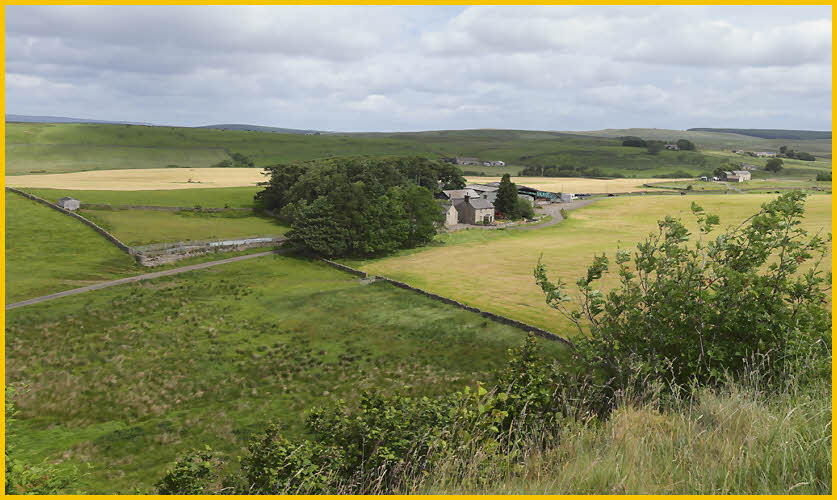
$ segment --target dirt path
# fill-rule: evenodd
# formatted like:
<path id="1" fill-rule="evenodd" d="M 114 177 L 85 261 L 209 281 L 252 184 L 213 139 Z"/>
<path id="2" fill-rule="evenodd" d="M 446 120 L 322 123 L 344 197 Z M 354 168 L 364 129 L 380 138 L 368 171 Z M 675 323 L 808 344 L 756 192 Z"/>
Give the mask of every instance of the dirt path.
<path id="1" fill-rule="evenodd" d="M 267 255 L 284 253 L 290 250 L 274 250 L 270 251 L 240 256 L 167 270 L 144 274 L 95 284 L 26 300 L 5 305 L 5 309 L 9 310 L 50 300 L 63 297 L 123 284 L 136 282 L 196 270 L 207 268 L 228 263 L 266 256 Z"/>
<path id="2" fill-rule="evenodd" d="M 597 200 L 599 198 L 589 198 L 591 199 L 581 200 L 565 203 L 558 203 L 549 205 L 543 208 L 544 214 L 552 216 L 552 220 L 539 224 L 517 225 L 509 225 L 489 226 L 462 224 L 456 224 L 447 228 L 445 232 L 454 232 L 466 229 L 471 229 L 494 230 L 498 229 L 515 230 L 526 230 L 537 229 L 552 226 L 561 222 L 563 218 L 560 213 L 561 209 L 572 210 L 585 206 Z"/>

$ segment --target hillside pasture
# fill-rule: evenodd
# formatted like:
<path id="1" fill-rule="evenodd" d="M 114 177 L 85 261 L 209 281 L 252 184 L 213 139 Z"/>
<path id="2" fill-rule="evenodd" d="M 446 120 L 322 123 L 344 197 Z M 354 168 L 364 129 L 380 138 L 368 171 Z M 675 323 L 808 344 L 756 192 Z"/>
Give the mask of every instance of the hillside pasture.
<path id="1" fill-rule="evenodd" d="M 283 235 L 289 228 L 276 218 L 249 211 L 233 211 L 211 212 L 184 210 L 175 212 L 171 211 L 133 210 L 81 210 L 80 214 L 96 223 L 130 246 L 183 241 L 232 239 Z"/>
<path id="2" fill-rule="evenodd" d="M 98 204 L 110 204 L 116 208 L 120 205 L 144 205 L 173 207 L 232 208 L 257 208 L 254 197 L 261 189 L 257 187 L 233 187 L 226 188 L 179 189 L 167 190 L 125 191 L 91 190 L 76 190 L 52 188 L 25 189 L 30 193 L 55 203 L 64 196 L 68 196 L 78 199 L 83 203 Z"/>
<path id="3" fill-rule="evenodd" d="M 267 422 L 279 420 L 288 436 L 300 434 L 306 410 L 342 399 L 354 404 L 362 390 L 388 394 L 399 389 L 415 395 L 443 394 L 478 382 L 491 383 L 494 372 L 503 365 L 508 348 L 522 344 L 526 333 L 382 282 L 368 284 L 319 262 L 275 255 L 137 284 L 114 287 L 6 312 L 6 384 L 25 388 L 17 398 L 21 431 L 14 443 L 23 462 L 32 463 L 47 459 L 67 468 L 77 466 L 87 473 L 75 487 L 90 493 L 146 492 L 180 453 L 207 445 L 230 458 L 242 453 L 252 434 L 262 430 Z M 543 341 L 548 353 L 561 359 L 567 353 L 562 343 Z"/>
<path id="4" fill-rule="evenodd" d="M 7 303 L 88 285 L 99 281 L 118 278 L 140 273 L 140 268 L 132 257 L 120 250 L 91 228 L 77 220 L 17 194 L 5 192 L 5 299 Z"/>
<path id="5" fill-rule="evenodd" d="M 631 250 L 650 233 L 657 229 L 656 221 L 668 215 L 682 218 L 693 231 L 696 227 L 689 207 L 694 200 L 710 213 L 720 214 L 722 226 L 737 224 L 759 210 L 760 205 L 778 196 L 774 194 L 742 194 L 738 195 L 675 196 L 639 196 L 603 198 L 586 207 L 570 212 L 569 219 L 549 228 L 526 230 L 485 231 L 477 230 L 454 233 L 447 242 L 394 256 L 350 263 L 368 272 L 386 276 L 460 301 L 485 310 L 505 315 L 543 328 L 563 336 L 578 335 L 576 328 L 558 313 L 545 304 L 543 295 L 533 279 L 533 270 L 541 255 L 551 277 L 563 279 L 571 284 L 568 291 L 573 291 L 573 283 L 585 273 L 595 254 L 607 253 L 611 258 L 619 248 Z M 805 227 L 812 231 L 829 232 L 831 227 L 831 195 L 810 195 L 806 204 Z M 616 285 L 616 277 L 609 275 L 602 280 L 601 289 L 606 290 Z M 829 257 L 823 264 L 826 270 L 832 269 Z"/>
<path id="6" fill-rule="evenodd" d="M 23 188 L 48 188 L 70 190 L 142 191 L 149 190 L 174 190 L 235 187 L 256 187 L 258 183 L 266 180 L 262 169 L 250 168 L 165 168 L 161 169 L 119 170 L 88 171 L 57 174 L 6 176 L 6 185 Z"/>

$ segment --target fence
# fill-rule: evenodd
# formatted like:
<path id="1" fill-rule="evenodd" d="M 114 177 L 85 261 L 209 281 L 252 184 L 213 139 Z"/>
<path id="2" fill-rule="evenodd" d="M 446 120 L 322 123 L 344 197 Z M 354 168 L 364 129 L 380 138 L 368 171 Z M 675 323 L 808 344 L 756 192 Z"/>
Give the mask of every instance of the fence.
<path id="1" fill-rule="evenodd" d="M 494 313 L 482 310 L 478 308 L 461 303 L 457 301 L 413 286 L 406 283 L 390 279 L 383 276 L 375 275 L 373 279 L 387 282 L 397 287 L 416 292 L 435 300 L 472 312 L 479 314 L 494 321 L 514 327 L 527 332 L 531 332 L 541 337 L 546 339 L 563 343 L 573 348 L 575 347 L 573 343 L 566 339 L 553 333 L 538 327 Z M 369 278 L 368 273 L 332 261 L 324 258 L 320 258 L 325 264 L 365 279 Z"/>
<path id="2" fill-rule="evenodd" d="M 188 257 L 216 251 L 224 252 L 276 245 L 287 239 L 281 236 L 262 237 L 228 240 L 215 240 L 193 241 L 153 244 L 134 247 L 138 260 L 142 265 L 153 266 L 168 263 Z"/>

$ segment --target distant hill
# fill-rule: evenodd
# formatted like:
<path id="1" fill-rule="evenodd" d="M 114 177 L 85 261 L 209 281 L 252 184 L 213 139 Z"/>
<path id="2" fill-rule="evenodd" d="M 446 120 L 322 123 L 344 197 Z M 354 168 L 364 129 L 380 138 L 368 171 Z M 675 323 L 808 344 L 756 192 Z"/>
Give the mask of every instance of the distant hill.
<path id="1" fill-rule="evenodd" d="M 39 123 L 82 123 L 105 124 L 139 125 L 148 126 L 153 126 L 153 124 L 142 122 L 119 121 L 101 120 L 86 119 L 70 117 L 44 116 L 5 114 L 5 122 Z"/>
<path id="2" fill-rule="evenodd" d="M 283 133 L 290 134 L 318 134 L 322 133 L 321 131 L 311 130 L 293 129 L 243 124 L 219 124 L 215 125 L 210 125 L 195 127 L 193 128 L 202 128 L 224 130 L 250 131 L 263 132 Z"/>
<path id="3" fill-rule="evenodd" d="M 786 130 L 778 129 L 743 129 L 721 128 L 690 128 L 689 131 L 727 133 L 770 139 L 806 140 L 825 139 L 831 139 L 832 135 L 831 131 Z"/>

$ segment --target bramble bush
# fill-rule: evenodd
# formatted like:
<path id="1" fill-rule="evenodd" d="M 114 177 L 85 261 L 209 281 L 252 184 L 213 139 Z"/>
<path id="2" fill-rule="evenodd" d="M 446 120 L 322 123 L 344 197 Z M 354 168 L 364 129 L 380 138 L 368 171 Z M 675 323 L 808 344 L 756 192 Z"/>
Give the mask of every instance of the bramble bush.
<path id="1" fill-rule="evenodd" d="M 811 365 L 811 360 L 821 360 L 812 370 L 830 374 L 831 326 L 826 294 L 830 288 L 831 274 L 819 270 L 822 260 L 828 251 L 831 236 L 809 235 L 801 226 L 806 194 L 794 191 L 778 197 L 737 227 L 731 227 L 713 239 L 708 238 L 720 218 L 706 213 L 698 204 L 691 203 L 698 225 L 697 240 L 690 244 L 690 233 L 680 220 L 668 217 L 658 222 L 659 231 L 650 235 L 634 254 L 620 249 L 615 258 L 620 285 L 606 294 L 594 286 L 611 267 L 606 255 L 595 256 L 587 274 L 576 282 L 579 293 L 574 308 L 564 280 L 549 281 L 544 264 L 538 263 L 534 275 L 549 304 L 574 323 L 582 335 L 577 343 L 579 356 L 587 363 L 601 368 L 622 387 L 633 377 L 667 381 L 677 385 L 717 383 L 729 372 L 733 376 L 758 361 L 767 376 L 779 381 L 799 372 L 797 364 Z"/>

